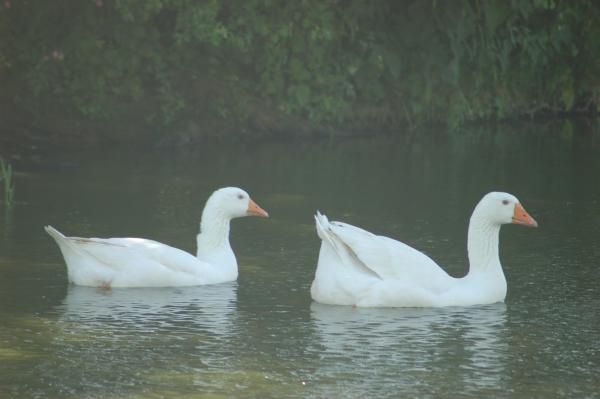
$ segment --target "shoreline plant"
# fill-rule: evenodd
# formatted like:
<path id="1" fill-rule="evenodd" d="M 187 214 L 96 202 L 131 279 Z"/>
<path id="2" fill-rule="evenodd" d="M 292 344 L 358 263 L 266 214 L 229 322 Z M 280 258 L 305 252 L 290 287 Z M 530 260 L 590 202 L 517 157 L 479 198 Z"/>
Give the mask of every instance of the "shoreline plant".
<path id="1" fill-rule="evenodd" d="M 3 195 L 5 207 L 6 206 L 10 208 L 14 203 L 15 189 L 15 185 L 13 179 L 13 169 L 11 164 L 0 157 L 0 180 L 3 184 Z"/>

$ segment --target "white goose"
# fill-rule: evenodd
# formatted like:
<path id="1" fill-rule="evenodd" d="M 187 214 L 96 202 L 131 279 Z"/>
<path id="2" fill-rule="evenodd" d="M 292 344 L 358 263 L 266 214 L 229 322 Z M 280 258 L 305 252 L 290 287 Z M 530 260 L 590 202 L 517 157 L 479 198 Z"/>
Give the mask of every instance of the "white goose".
<path id="1" fill-rule="evenodd" d="M 60 248 L 67 266 L 69 281 L 77 285 L 101 287 L 157 287 L 213 284 L 236 280 L 238 276 L 238 268 L 236 258 L 229 241 L 230 221 L 234 218 L 254 215 L 268 218 L 268 213 L 258 206 L 245 191 L 234 187 L 228 187 L 217 190 L 209 197 L 203 210 L 200 228 L 201 232 L 197 236 L 197 256 L 152 240 L 137 238 L 110 238 L 106 239 L 92 238 L 66 237 L 51 226 L 46 226 L 45 230 L 54 238 Z"/>
<path id="2" fill-rule="evenodd" d="M 507 285 L 498 254 L 500 228 L 502 224 L 514 223 L 537 228 L 537 223 L 525 210 L 516 197 L 508 193 L 492 192 L 483 197 L 474 210 L 470 220 L 468 238 L 469 271 L 465 277 L 455 278 L 449 275 L 430 258 L 421 252 L 400 242 L 384 236 L 378 236 L 357 227 L 341 222 L 329 222 L 327 218 L 319 213 L 315 216 L 317 232 L 322 241 L 315 277 L 311 287 L 311 297 L 318 303 L 367 307 L 425 307 L 464 306 L 502 302 L 506 297 Z"/>

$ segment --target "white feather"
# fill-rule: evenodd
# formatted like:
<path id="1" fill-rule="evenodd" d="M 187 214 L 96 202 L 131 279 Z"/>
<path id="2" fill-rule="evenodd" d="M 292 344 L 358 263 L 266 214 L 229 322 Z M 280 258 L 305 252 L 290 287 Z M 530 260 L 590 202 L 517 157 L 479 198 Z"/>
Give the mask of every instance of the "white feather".
<path id="1" fill-rule="evenodd" d="M 318 213 L 315 217 L 318 234 L 322 241 L 315 277 L 311 287 L 311 294 L 314 300 L 321 303 L 373 307 L 410 307 L 455 306 L 492 303 L 503 301 L 506 294 L 506 282 L 498 256 L 498 237 L 501 224 L 512 223 L 518 200 L 508 193 L 490 193 L 481 200 L 474 211 L 469 228 L 469 249 L 470 269 L 468 275 L 460 279 L 450 276 L 430 258 L 421 252 L 399 241 L 383 236 L 378 236 L 360 228 L 341 222 L 329 222 L 327 217 Z"/>
<path id="2" fill-rule="evenodd" d="M 202 220 L 203 231 L 198 236 L 198 255 L 194 256 L 184 251 L 152 240 L 139 238 L 91 238 L 67 237 L 51 226 L 46 226 L 45 229 L 58 245 L 66 262 L 69 281 L 77 285 L 109 287 L 149 287 L 184 286 L 212 284 L 235 280 L 238 275 L 237 261 L 229 242 L 229 223 L 231 218 L 245 216 L 249 208 L 250 198 L 243 190 L 231 187 L 218 190 L 210 197 L 204 210 Z"/>

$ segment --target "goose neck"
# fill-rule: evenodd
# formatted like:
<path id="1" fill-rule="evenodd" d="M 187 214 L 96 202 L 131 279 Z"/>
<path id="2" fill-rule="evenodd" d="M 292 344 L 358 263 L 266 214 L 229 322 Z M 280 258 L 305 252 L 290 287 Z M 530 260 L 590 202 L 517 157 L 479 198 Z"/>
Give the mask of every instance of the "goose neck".
<path id="1" fill-rule="evenodd" d="M 499 255 L 499 236 L 500 226 L 489 221 L 483 218 L 479 218 L 475 214 L 470 221 L 468 233 L 468 254 L 470 266 L 469 274 L 500 266 Z"/>
<path id="2" fill-rule="evenodd" d="M 230 218 L 217 208 L 207 206 L 203 212 L 200 227 L 200 233 L 197 238 L 198 244 L 198 252 L 217 248 L 227 244 L 229 244 Z"/>

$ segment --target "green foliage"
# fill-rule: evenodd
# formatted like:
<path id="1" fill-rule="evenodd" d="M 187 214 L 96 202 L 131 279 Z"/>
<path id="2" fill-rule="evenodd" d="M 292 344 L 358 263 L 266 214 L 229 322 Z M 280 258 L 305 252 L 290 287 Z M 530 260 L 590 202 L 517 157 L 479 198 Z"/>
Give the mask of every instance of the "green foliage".
<path id="1" fill-rule="evenodd" d="M 4 202 L 5 206 L 9 208 L 13 206 L 15 190 L 15 185 L 13 181 L 13 174 L 12 165 L 4 161 L 4 159 L 0 157 L 0 179 L 3 183 L 4 193 Z"/>
<path id="2" fill-rule="evenodd" d="M 373 2 L 354 0 L 253 0 L 235 1 L 213 0 L 73 0 L 58 2 L 35 2 L 14 1 L 0 10 L 0 81 L 13 82 L 17 104 L 36 113 L 59 109 L 95 119 L 139 118 L 154 126 L 174 126 L 187 120 L 222 119 L 235 124 L 256 124 L 260 119 L 281 120 L 264 115 L 277 115 L 332 126 L 390 126 L 440 123 L 456 127 L 469 120 L 496 119 L 547 112 L 599 111 L 600 102 L 600 4 L 594 0 L 463 0 L 448 2 L 432 0 L 384 0 Z"/>

